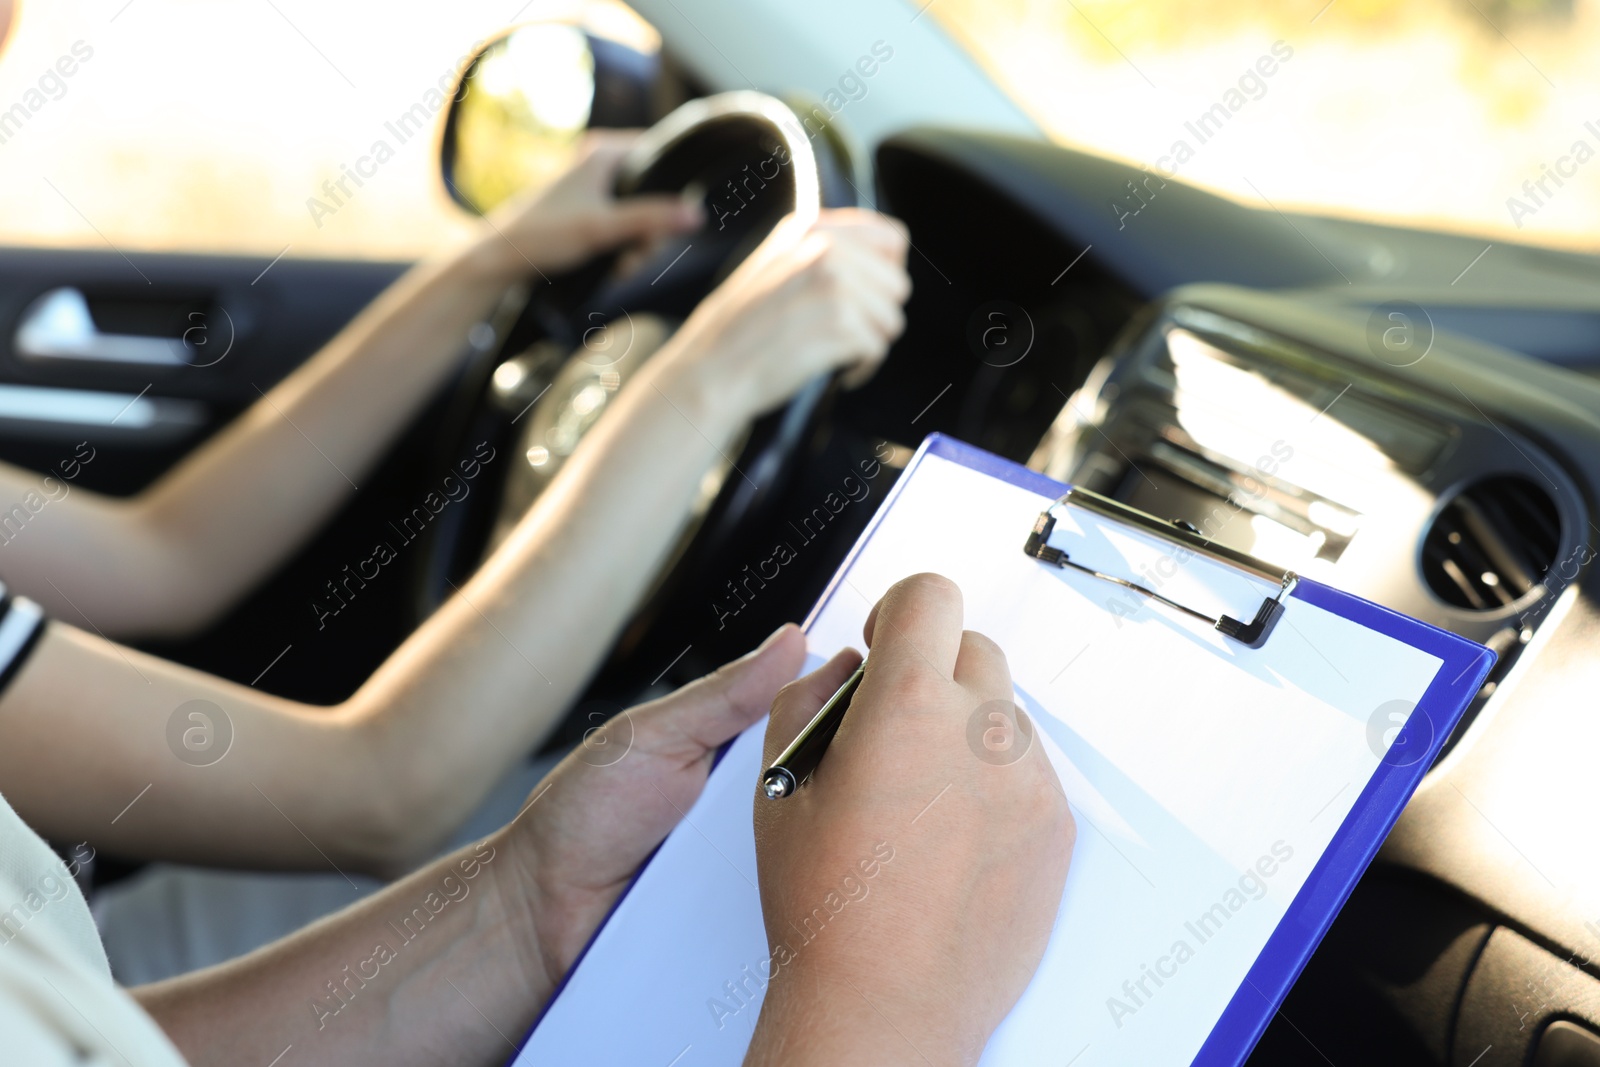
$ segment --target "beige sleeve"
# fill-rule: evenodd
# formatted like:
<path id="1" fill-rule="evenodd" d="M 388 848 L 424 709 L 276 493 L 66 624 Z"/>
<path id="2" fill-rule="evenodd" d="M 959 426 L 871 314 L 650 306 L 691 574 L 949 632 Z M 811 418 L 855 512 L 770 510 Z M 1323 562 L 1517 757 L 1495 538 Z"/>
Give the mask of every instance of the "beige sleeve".
<path id="1" fill-rule="evenodd" d="M 71 1065 L 153 1067 L 181 1067 L 184 1060 L 153 1020 L 114 983 L 86 903 L 67 867 L 0 797 L 0 1044 L 0 1061 L 42 1067 Z"/>
<path id="2" fill-rule="evenodd" d="M 78 960 L 46 930 L 27 931 L 0 946 L 0 1035 L 4 1035 L 4 1060 L 36 1067 L 182 1067 L 184 1060 L 153 1020 L 109 978 Z"/>

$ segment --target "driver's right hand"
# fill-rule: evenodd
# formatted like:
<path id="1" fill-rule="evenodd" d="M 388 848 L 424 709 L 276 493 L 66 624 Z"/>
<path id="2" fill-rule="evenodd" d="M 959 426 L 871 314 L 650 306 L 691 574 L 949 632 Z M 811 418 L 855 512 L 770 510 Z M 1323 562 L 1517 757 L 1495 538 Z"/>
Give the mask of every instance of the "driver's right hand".
<path id="1" fill-rule="evenodd" d="M 679 402 L 688 402 L 703 415 L 735 427 L 785 401 L 816 375 L 851 367 L 848 381 L 858 385 L 873 373 L 905 325 L 903 307 L 912 287 L 905 267 L 909 240 L 903 223 L 863 208 L 825 209 L 809 227 L 792 215 L 781 222 L 759 247 L 700 305 L 655 360 Z"/>

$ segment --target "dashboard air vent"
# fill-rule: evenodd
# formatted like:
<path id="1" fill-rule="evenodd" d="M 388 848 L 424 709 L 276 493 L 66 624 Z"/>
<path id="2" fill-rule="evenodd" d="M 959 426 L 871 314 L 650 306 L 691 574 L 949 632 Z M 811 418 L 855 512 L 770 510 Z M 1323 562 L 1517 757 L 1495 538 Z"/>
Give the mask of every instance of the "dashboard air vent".
<path id="1" fill-rule="evenodd" d="M 1441 510 L 1423 540 L 1422 571 L 1427 584 L 1443 601 L 1466 610 L 1491 611 L 1516 603 L 1543 581 L 1560 548 L 1560 518 L 1555 502 L 1547 491 L 1527 479 L 1515 476 L 1497 476 L 1472 483 L 1455 495 Z"/>

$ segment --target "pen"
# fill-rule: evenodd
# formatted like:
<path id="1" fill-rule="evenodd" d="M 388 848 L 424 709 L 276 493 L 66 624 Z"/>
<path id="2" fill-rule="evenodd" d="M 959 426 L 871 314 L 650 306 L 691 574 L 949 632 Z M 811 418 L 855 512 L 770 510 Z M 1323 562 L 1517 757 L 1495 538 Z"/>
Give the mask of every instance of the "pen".
<path id="1" fill-rule="evenodd" d="M 762 777 L 762 791 L 766 798 L 776 800 L 792 795 L 813 773 L 840 725 L 855 692 L 862 681 L 866 664 L 865 659 L 782 752 Z"/>

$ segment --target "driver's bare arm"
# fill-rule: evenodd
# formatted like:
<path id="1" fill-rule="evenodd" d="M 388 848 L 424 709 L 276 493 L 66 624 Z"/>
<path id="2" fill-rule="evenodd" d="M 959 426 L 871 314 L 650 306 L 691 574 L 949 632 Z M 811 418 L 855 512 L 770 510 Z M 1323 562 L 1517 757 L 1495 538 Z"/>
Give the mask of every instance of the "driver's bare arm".
<path id="1" fill-rule="evenodd" d="M 809 785 L 783 802 L 755 799 L 758 871 L 765 922 L 774 945 L 792 940 L 791 924 L 810 913 L 865 856 L 883 860 L 869 898 L 839 919 L 849 926 L 784 960 L 766 993 L 746 1067 L 858 1064 L 976 1064 L 987 1040 L 1023 991 L 1041 959 L 1058 907 L 1075 837 L 1072 815 L 1053 769 L 1039 744 L 1005 766 L 978 759 L 968 745 L 966 725 L 973 712 L 987 703 L 1014 699 L 1006 657 L 988 638 L 962 629 L 962 597 L 953 582 L 923 573 L 894 585 L 873 610 L 865 630 L 872 657 L 846 717 Z M 860 660 L 847 652 L 781 692 L 767 726 L 766 755 L 769 762 L 817 711 Z"/>
<path id="2" fill-rule="evenodd" d="M 144 492 L 130 498 L 114 498 L 71 487 L 0 547 L 0 573 L 13 588 L 44 604 L 57 616 L 120 638 L 195 632 L 229 608 L 289 555 L 339 507 L 458 362 L 469 328 L 484 317 L 516 278 L 565 270 L 608 248 L 689 228 L 698 221 L 698 209 L 666 195 L 614 201 L 609 182 L 633 135 L 593 134 L 570 173 L 536 195 L 507 205 L 482 224 L 470 244 L 410 269 L 308 361 Z M 40 491 L 41 475 L 0 463 L 0 509 Z"/>
<path id="3" fill-rule="evenodd" d="M 782 225 L 705 303 L 623 390 L 526 516 L 472 580 L 421 626 L 350 700 L 334 708 L 311 709 L 135 652 L 63 624 L 54 623 L 0 700 L 0 791 L 42 835 L 64 841 L 86 840 L 113 854 L 218 864 L 390 870 L 429 853 L 474 809 L 495 779 L 543 738 L 589 679 L 670 552 L 706 471 L 722 456 L 751 417 L 780 402 L 816 374 L 851 365 L 871 370 L 902 326 L 907 238 L 897 224 L 866 211 L 829 211 L 811 228 Z M 191 698 L 216 702 L 234 721 L 233 750 L 213 768 L 188 767 L 167 748 L 166 727 L 173 710 Z"/>

